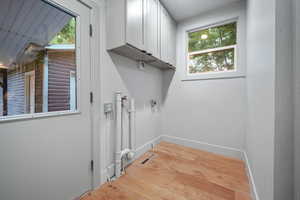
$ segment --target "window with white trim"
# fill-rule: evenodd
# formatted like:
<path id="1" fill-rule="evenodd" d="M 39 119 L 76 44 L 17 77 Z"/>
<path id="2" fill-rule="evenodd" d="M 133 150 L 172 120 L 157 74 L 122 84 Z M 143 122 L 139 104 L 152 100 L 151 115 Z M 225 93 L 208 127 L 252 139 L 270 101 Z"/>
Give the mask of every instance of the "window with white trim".
<path id="1" fill-rule="evenodd" d="M 236 59 L 237 51 L 237 23 L 235 22 L 224 24 L 219 26 L 209 27 L 188 32 L 188 44 L 187 67 L 187 75 L 189 76 L 218 73 L 233 72 L 237 70 L 237 64 L 236 66 L 237 58 Z"/>
<path id="2" fill-rule="evenodd" d="M 35 0 L 37 1 L 19 0 L 17 1 L 5 1 L 2 6 L 9 8 L 10 18 L 15 19 L 7 21 L 7 23 L 0 23 L 0 34 L 5 36 L 0 38 L 0 120 L 34 116 L 38 113 L 48 113 L 77 112 L 77 84 L 76 41 L 76 31 L 78 23 L 75 16 L 45 1 Z M 25 15 L 16 11 L 32 6 L 33 1 L 35 10 Z M 6 16 L 4 12 L 0 13 L 0 19 Z"/>

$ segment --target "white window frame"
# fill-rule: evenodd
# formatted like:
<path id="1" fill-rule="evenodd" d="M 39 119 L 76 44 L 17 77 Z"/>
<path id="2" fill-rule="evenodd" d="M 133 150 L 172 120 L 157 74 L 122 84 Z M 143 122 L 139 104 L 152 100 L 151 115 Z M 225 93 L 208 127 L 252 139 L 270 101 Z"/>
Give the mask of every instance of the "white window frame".
<path id="1" fill-rule="evenodd" d="M 65 116 L 72 115 L 80 115 L 81 113 L 81 109 L 80 111 L 81 105 L 80 96 L 81 92 L 80 85 L 80 73 L 81 67 L 80 62 L 81 54 L 80 43 L 81 45 L 80 34 L 80 26 L 81 28 L 80 19 L 80 15 L 59 4 L 54 0 L 45 0 L 45 3 L 49 3 L 49 5 L 60 8 L 60 9 L 76 18 L 76 31 L 75 29 L 76 35 L 75 51 L 76 75 L 76 101 L 77 105 L 76 106 L 76 110 L 73 111 L 69 110 L 57 111 L 49 112 L 48 109 L 46 113 L 43 109 L 43 112 L 39 113 L 32 113 L 15 115 L 7 116 L 0 116 L 0 123 L 3 123 L 12 121 L 16 121 L 34 119 L 53 117 Z M 89 4 L 93 4 L 92 1 L 88 0 L 82 0 L 84 4 L 88 5 Z"/>
<path id="2" fill-rule="evenodd" d="M 186 66 L 187 68 L 187 72 L 188 76 L 198 76 L 200 74 L 220 73 L 222 73 L 233 72 L 237 70 L 237 64 L 236 66 L 237 56 L 237 45 L 229 45 L 231 46 L 227 46 L 216 48 L 208 49 L 200 51 L 196 51 L 194 52 L 188 53 L 188 57 L 187 58 L 189 62 L 189 57 L 192 55 L 196 55 L 200 54 L 211 53 L 224 50 L 230 49 L 234 49 L 234 70 L 224 71 L 214 72 L 210 72 L 194 73 L 190 73 L 189 71 L 189 67 L 188 62 Z"/>
<path id="3" fill-rule="evenodd" d="M 35 71 L 36 70 L 31 70 L 33 71 L 25 72 L 24 83 L 24 101 L 24 109 L 25 113 L 30 114 L 34 114 L 35 112 L 35 82 L 34 83 L 34 89 L 33 87 L 34 96 L 32 101 L 31 99 L 31 90 L 29 89 L 32 89 L 30 83 L 30 78 L 33 77 L 34 81 L 35 81 L 36 80 Z M 34 108 L 31 111 L 31 103 L 33 103 Z M 28 102 L 28 95 L 30 96 Z M 28 106 L 29 103 L 29 108 Z"/>
<path id="4" fill-rule="evenodd" d="M 239 46 L 240 37 L 239 34 L 239 22 L 238 17 L 231 19 L 220 22 L 213 23 L 208 25 L 185 30 L 185 63 L 184 69 L 185 67 L 184 74 L 182 80 L 183 81 L 200 80 L 217 79 L 230 78 L 234 78 L 245 77 L 244 67 L 240 65 L 239 56 L 240 51 Z M 229 24 L 231 23 L 236 23 L 237 33 L 236 45 L 225 46 L 223 47 L 213 48 L 195 52 L 189 52 L 189 33 L 195 32 L 224 25 Z M 233 48 L 235 49 L 234 56 L 234 67 L 235 69 L 233 70 L 214 72 L 192 73 L 189 73 L 189 57 L 190 55 L 206 53 L 218 51 L 227 49 L 231 49 L 229 48 Z"/>
<path id="5" fill-rule="evenodd" d="M 48 67 L 49 61 L 48 57 L 48 53 L 47 51 L 44 57 L 43 74 L 43 113 L 48 112 L 48 77 L 49 79 L 48 74 Z"/>

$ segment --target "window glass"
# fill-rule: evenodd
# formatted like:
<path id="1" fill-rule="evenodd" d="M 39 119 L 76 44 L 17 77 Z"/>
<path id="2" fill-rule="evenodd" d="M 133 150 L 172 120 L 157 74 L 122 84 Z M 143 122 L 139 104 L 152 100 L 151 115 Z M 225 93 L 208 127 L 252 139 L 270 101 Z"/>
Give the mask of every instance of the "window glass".
<path id="1" fill-rule="evenodd" d="M 195 74 L 211 72 L 220 72 L 231 71 L 235 70 L 236 54 L 236 45 L 237 41 L 236 34 L 237 36 L 236 26 L 236 22 L 228 24 L 222 25 L 188 33 L 188 74 Z"/>
<path id="2" fill-rule="evenodd" d="M 214 51 L 206 53 L 191 54 L 189 57 L 189 73 L 193 74 L 194 73 L 213 72 L 217 72 L 234 70 L 235 68 L 234 64 L 235 62 L 235 52 L 234 48 L 231 48 L 227 49 L 218 51 Z"/>
<path id="3" fill-rule="evenodd" d="M 0 13 L 0 112 L 0 116 L 10 116 L 48 112 L 77 110 L 76 57 L 76 18 L 68 13 L 49 4 L 41 0 L 19 0 L 17 1 L 5 1 L 2 6 L 7 7 L 7 12 Z"/>

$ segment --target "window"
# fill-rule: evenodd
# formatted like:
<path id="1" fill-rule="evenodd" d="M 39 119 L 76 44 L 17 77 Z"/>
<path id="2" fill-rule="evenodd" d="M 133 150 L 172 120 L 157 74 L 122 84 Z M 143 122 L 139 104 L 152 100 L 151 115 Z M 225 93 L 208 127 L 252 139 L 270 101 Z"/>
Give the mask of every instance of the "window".
<path id="1" fill-rule="evenodd" d="M 24 95 L 25 99 L 25 113 L 34 113 L 35 111 L 35 71 L 30 71 L 32 72 L 26 72 L 25 75 L 25 89 L 24 87 L 25 93 Z"/>
<path id="2" fill-rule="evenodd" d="M 188 32 L 188 44 L 187 67 L 187 75 L 192 76 L 221 73 L 230 72 L 235 72 L 237 69 L 237 29 L 237 22 L 232 22 L 226 24 Z"/>
<path id="3" fill-rule="evenodd" d="M 12 1 L 14 2 L 7 1 L 8 6 L 2 5 L 8 8 L 9 18 L 15 20 L 5 20 L 8 22 L 0 24 L 0 34 L 6 37 L 0 37 L 0 118 L 11 116 L 49 112 L 73 111 L 77 111 L 77 77 L 76 54 L 76 17 L 60 9 L 40 0 L 35 0 L 33 5 L 32 1 L 24 0 Z M 25 10 L 34 5 L 31 11 L 25 14 L 18 11 Z M 6 13 L 0 13 L 0 18 L 6 19 Z"/>

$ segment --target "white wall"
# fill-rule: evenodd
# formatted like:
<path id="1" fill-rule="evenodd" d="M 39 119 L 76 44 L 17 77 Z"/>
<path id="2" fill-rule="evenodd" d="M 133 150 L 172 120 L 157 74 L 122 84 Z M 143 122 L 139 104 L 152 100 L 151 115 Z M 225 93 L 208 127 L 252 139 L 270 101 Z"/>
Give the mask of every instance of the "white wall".
<path id="1" fill-rule="evenodd" d="M 150 100 L 157 100 L 160 104 L 162 101 L 162 71 L 152 66 L 146 65 L 144 70 L 138 69 L 137 62 L 121 56 L 106 51 L 106 27 L 105 25 L 106 21 L 105 17 L 106 15 L 104 6 L 101 6 L 100 27 L 101 39 L 100 43 L 101 53 L 101 86 L 98 88 L 101 89 L 101 102 L 104 103 L 114 102 L 115 97 L 114 94 L 118 91 L 130 98 L 134 98 L 136 102 L 136 143 L 137 147 L 140 147 L 148 142 L 161 135 L 161 109 L 155 112 L 151 111 Z M 102 174 L 105 173 L 105 167 L 113 163 L 115 147 L 114 142 L 115 144 L 114 122 L 113 118 L 107 119 L 103 112 L 101 115 L 101 144 L 108 144 L 108 155 L 107 162 L 100 163 Z M 106 153 L 104 147 L 101 147 L 102 151 L 100 159 L 103 161 Z"/>
<path id="2" fill-rule="evenodd" d="M 169 73 L 164 73 L 164 92 L 165 98 L 163 114 L 163 134 L 195 140 L 212 144 L 222 145 L 240 149 L 244 149 L 245 129 L 245 119 L 246 93 L 245 78 L 221 79 L 194 81 L 181 81 L 184 76 L 185 62 L 185 31 L 224 21 L 239 16 L 239 22 L 240 26 L 238 31 L 239 45 L 239 56 L 238 67 L 245 65 L 245 8 L 243 3 L 235 3 L 225 7 L 221 8 L 181 22 L 178 26 L 177 35 L 177 69 L 175 74 Z"/>
<path id="3" fill-rule="evenodd" d="M 294 155 L 295 163 L 294 167 L 295 173 L 295 200 L 299 200 L 300 198 L 300 189 L 299 191 L 300 185 L 300 122 L 300 68 L 300 15 L 300 4 L 299 0 L 294 0 L 293 3 L 294 13 L 293 11 L 294 17 L 293 23 L 294 27 L 294 43 L 293 41 L 294 47 L 294 101 L 294 107 L 295 105 L 294 114 L 294 134 L 295 132 L 294 141 Z"/>
<path id="4" fill-rule="evenodd" d="M 34 119 L 29 118 L 25 120 L 5 122 L 0 122 L 0 199 L 11 200 L 17 200 L 21 199 L 26 200 L 53 200 L 70 199 L 84 192 L 90 187 L 91 183 L 90 172 L 89 168 L 91 157 L 91 148 L 90 113 L 88 112 L 90 105 L 88 98 L 89 94 L 89 68 L 85 68 L 79 72 L 81 73 L 80 108 L 81 112 L 76 114 Z M 81 27 L 80 32 L 81 39 L 89 38 L 89 10 L 76 1 L 57 1 L 81 14 Z M 81 45 L 81 55 L 86 58 L 89 58 L 89 46 L 85 43 Z M 83 58 L 80 63 L 84 66 L 89 66 L 89 60 Z"/>
<path id="5" fill-rule="evenodd" d="M 115 54 L 107 55 L 107 65 L 103 65 L 102 78 L 102 83 L 104 87 L 103 93 L 103 102 L 114 102 L 114 93 L 119 90 L 122 94 L 135 99 L 136 107 L 136 144 L 138 148 L 161 134 L 161 118 L 160 111 L 154 113 L 151 109 L 150 103 L 151 99 L 157 100 L 158 102 L 162 102 L 162 72 L 158 69 L 148 66 L 143 71 L 137 68 L 137 62 Z M 110 121 L 110 125 L 111 127 L 109 135 L 110 145 L 110 159 L 112 162 L 115 138 L 113 127 L 115 121 Z M 103 119 L 107 126 L 107 118 Z"/>
<path id="6" fill-rule="evenodd" d="M 246 142 L 246 150 L 254 176 L 255 182 L 260 199 L 265 200 L 272 200 L 274 192 L 273 190 L 274 172 L 274 151 L 275 111 L 274 113 L 275 104 L 274 100 L 275 96 L 275 41 L 275 0 L 269 0 L 264 1 L 256 0 L 250 0 L 247 4 L 247 87 L 248 109 L 247 131 Z"/>
<path id="7" fill-rule="evenodd" d="M 286 1 L 277 0 L 276 3 L 276 66 L 275 99 L 275 151 L 274 174 L 274 200 L 293 199 L 293 189 L 294 184 L 293 179 L 294 175 L 293 170 L 294 167 L 293 148 L 294 129 L 293 124 L 293 74 L 292 54 L 293 50 L 292 46 L 292 0 L 284 0 Z"/>
<path id="8" fill-rule="evenodd" d="M 90 152 L 88 155 L 83 154 L 90 151 L 90 141 L 86 137 L 88 130 L 84 127 L 76 127 L 76 123 L 80 126 L 79 120 L 81 115 L 72 115 L 68 116 L 64 116 L 12 122 L 0 124 L 0 156 L 1 160 L 0 175 L 0 199 L 11 200 L 45 200 L 50 199 L 54 200 L 69 199 L 77 195 L 86 190 L 86 182 L 90 183 L 90 177 L 76 174 L 84 168 L 85 172 L 89 173 Z M 116 55 L 109 55 L 105 49 L 105 7 L 102 1 L 99 1 L 100 10 L 99 14 L 100 36 L 100 44 L 95 45 L 94 48 L 100 48 L 101 52 L 99 56 L 101 61 L 101 81 L 97 86 L 95 93 L 94 112 L 97 116 L 95 119 L 95 127 L 102 128 L 98 132 L 100 136 L 93 139 L 102 141 L 105 131 L 105 127 L 108 123 L 103 113 L 103 104 L 100 105 L 98 99 L 101 95 L 101 102 L 113 102 L 114 98 L 114 92 L 120 91 L 127 95 L 136 99 L 137 109 L 136 117 L 137 123 L 137 146 L 139 147 L 159 135 L 160 135 L 161 126 L 160 113 L 153 113 L 150 108 L 150 99 L 156 99 L 161 102 L 162 94 L 162 72 L 158 69 L 146 66 L 145 72 L 138 70 L 135 62 Z M 108 158 L 111 162 L 113 156 L 114 133 L 112 129 L 109 134 L 109 146 L 111 150 Z M 97 174 L 100 169 L 96 168 L 100 165 L 103 171 L 104 162 L 96 163 L 95 171 Z M 95 79 L 99 80 L 100 75 L 96 69 L 92 75 Z M 101 152 L 99 160 L 103 161 L 103 145 L 100 144 Z M 70 128 L 62 130 L 61 125 L 63 122 L 65 126 Z M 84 96 L 88 97 L 89 90 L 85 90 Z M 86 81 L 83 77 L 89 77 L 82 74 L 81 80 Z M 84 163 L 80 158 L 84 157 Z M 112 125 L 114 121 L 109 121 Z M 100 112 L 99 121 L 97 120 Z M 76 131 L 71 130 L 75 127 Z M 94 27 L 96 31 L 99 28 Z M 87 57 L 89 55 L 82 54 Z M 100 182 L 96 180 L 96 184 Z"/>

